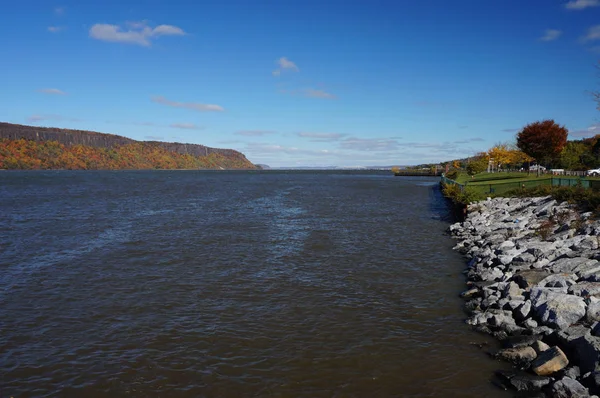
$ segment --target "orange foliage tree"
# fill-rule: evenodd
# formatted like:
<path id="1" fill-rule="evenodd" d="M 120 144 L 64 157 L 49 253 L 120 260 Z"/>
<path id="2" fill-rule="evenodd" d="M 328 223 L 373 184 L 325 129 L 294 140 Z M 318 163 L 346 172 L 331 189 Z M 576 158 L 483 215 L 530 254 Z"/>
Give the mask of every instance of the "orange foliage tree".
<path id="1" fill-rule="evenodd" d="M 517 144 L 518 148 L 538 162 L 547 162 L 558 157 L 565 146 L 567 142 L 568 130 L 563 126 L 558 125 L 554 120 L 544 120 L 528 124 L 517 134 Z"/>

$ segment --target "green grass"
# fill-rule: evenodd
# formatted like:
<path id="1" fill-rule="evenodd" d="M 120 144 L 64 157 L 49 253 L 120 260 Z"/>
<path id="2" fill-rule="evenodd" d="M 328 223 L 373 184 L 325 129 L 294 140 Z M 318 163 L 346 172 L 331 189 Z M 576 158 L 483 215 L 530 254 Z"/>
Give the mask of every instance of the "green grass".
<path id="1" fill-rule="evenodd" d="M 550 178 L 550 175 L 542 175 L 538 178 L 535 173 L 528 174 L 524 172 L 512 172 L 488 173 L 486 172 L 478 174 L 472 177 L 462 171 L 457 178 L 457 182 L 468 185 L 480 183 L 489 183 L 514 182 L 517 180 L 528 180 Z"/>

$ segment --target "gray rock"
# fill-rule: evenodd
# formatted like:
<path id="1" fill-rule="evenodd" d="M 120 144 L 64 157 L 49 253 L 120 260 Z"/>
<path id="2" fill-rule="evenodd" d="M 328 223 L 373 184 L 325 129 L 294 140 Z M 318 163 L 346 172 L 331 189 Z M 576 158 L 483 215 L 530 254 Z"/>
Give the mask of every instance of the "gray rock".
<path id="1" fill-rule="evenodd" d="M 472 288 L 462 292 L 460 295 L 461 298 L 465 298 L 467 299 L 472 298 L 480 294 L 480 290 L 476 288 Z"/>
<path id="2" fill-rule="evenodd" d="M 571 350 L 573 340 L 577 339 L 580 337 L 590 334 L 590 329 L 584 326 L 580 325 L 574 325 L 562 330 L 557 332 L 556 336 L 559 342 L 562 347 L 567 347 Z"/>
<path id="3" fill-rule="evenodd" d="M 533 348 L 528 346 L 523 347 L 515 348 L 509 348 L 503 349 L 497 352 L 496 357 L 516 364 L 521 364 L 526 362 L 530 362 L 536 358 L 537 354 Z"/>
<path id="4" fill-rule="evenodd" d="M 541 340 L 537 340 L 531 344 L 531 347 L 535 350 L 538 355 L 547 350 L 550 349 L 550 346 L 545 343 Z"/>
<path id="5" fill-rule="evenodd" d="M 559 274 L 552 274 L 548 276 L 538 283 L 537 286 L 542 287 L 552 287 L 567 288 L 577 283 L 575 279 L 578 277 L 574 274 L 563 273 Z"/>
<path id="6" fill-rule="evenodd" d="M 555 331 L 555 330 L 549 327 L 545 326 L 542 325 L 542 326 L 535 327 L 531 329 L 531 332 L 534 334 L 538 334 L 546 336 L 550 335 L 556 332 Z"/>
<path id="7" fill-rule="evenodd" d="M 532 392 L 539 391 L 551 382 L 551 378 L 547 377 L 531 375 L 527 374 L 520 374 L 513 377 L 509 380 L 510 385 L 518 391 L 523 391 Z"/>
<path id="8" fill-rule="evenodd" d="M 522 297 L 523 293 L 523 291 L 516 282 L 509 282 L 505 287 L 502 292 L 502 297 L 505 298 L 509 298 L 513 299 L 517 297 Z"/>
<path id="9" fill-rule="evenodd" d="M 540 335 L 519 335 L 515 336 L 512 336 L 506 339 L 503 344 L 505 348 L 519 348 L 524 347 L 531 346 L 537 341 L 541 340 L 542 336 Z"/>
<path id="10" fill-rule="evenodd" d="M 532 305 L 531 307 L 531 302 L 530 300 L 526 300 L 518 307 L 513 311 L 513 317 L 518 321 L 522 321 L 529 317 L 531 311 Z"/>
<path id="11" fill-rule="evenodd" d="M 565 329 L 585 316 L 586 308 L 584 301 L 581 297 L 570 295 L 552 290 L 558 288 L 532 288 L 530 297 L 533 308 L 539 319 L 544 324 L 554 328 Z"/>
<path id="12" fill-rule="evenodd" d="M 502 307 L 503 309 L 513 311 L 513 318 L 514 316 L 514 310 L 515 310 L 521 306 L 524 305 L 525 301 L 523 297 L 521 300 L 515 300 L 501 299 L 507 301 Z"/>
<path id="13" fill-rule="evenodd" d="M 591 326 L 591 334 L 594 336 L 600 336 L 600 322 L 594 322 Z"/>
<path id="14" fill-rule="evenodd" d="M 484 270 L 480 273 L 479 274 L 479 278 L 482 280 L 493 281 L 498 279 L 502 277 L 503 275 L 502 271 L 496 268 L 490 268 Z"/>
<path id="15" fill-rule="evenodd" d="M 593 296 L 591 296 L 586 300 L 588 304 L 586 311 L 586 320 L 591 323 L 594 322 L 600 321 L 600 299 L 597 298 Z"/>
<path id="16" fill-rule="evenodd" d="M 525 328 L 533 330 L 534 329 L 538 327 L 538 322 L 532 319 L 526 319 L 522 324 Z"/>
<path id="17" fill-rule="evenodd" d="M 583 297 L 600 294 L 600 282 L 591 282 L 583 281 L 569 287 L 568 292 L 575 295 Z"/>
<path id="18" fill-rule="evenodd" d="M 576 379 L 580 377 L 581 376 L 581 372 L 578 366 L 573 366 L 566 369 L 564 375 L 572 379 Z"/>
<path id="19" fill-rule="evenodd" d="M 578 365 L 583 373 L 591 372 L 595 370 L 600 358 L 600 338 L 589 334 L 580 337 L 571 341 L 571 346 L 577 358 Z"/>
<path id="20" fill-rule="evenodd" d="M 536 258 L 533 254 L 529 253 L 521 253 L 521 254 L 514 257 L 513 259 L 513 263 L 527 263 L 525 264 L 533 263 L 536 259 Z"/>
<path id="21" fill-rule="evenodd" d="M 520 287 L 524 289 L 530 288 L 536 285 L 541 281 L 546 278 L 550 273 L 546 270 L 527 270 L 516 273 L 513 278 Z"/>
<path id="22" fill-rule="evenodd" d="M 587 388 L 586 388 L 577 381 L 569 377 L 565 377 L 552 385 L 552 396 L 556 398 L 586 398 L 590 396 Z"/>
<path id="23" fill-rule="evenodd" d="M 575 257 L 573 258 L 562 258 L 557 260 L 553 262 L 549 265 L 553 273 L 577 273 L 576 271 L 587 265 L 593 265 L 599 261 L 583 257 Z"/>
<path id="24" fill-rule="evenodd" d="M 548 376 L 565 368 L 569 363 L 569 362 L 565 354 L 557 347 L 555 346 L 540 353 L 531 365 L 532 369 L 537 375 L 544 376 Z"/>

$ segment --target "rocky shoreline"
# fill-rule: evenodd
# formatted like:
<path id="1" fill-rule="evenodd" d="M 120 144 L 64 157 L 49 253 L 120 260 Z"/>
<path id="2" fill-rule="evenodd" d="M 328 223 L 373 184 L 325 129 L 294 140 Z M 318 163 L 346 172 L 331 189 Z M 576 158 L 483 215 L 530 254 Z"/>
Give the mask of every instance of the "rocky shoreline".
<path id="1" fill-rule="evenodd" d="M 450 225 L 450 233 L 458 242 L 455 249 L 468 257 L 468 266 L 466 270 L 468 289 L 462 293 L 469 316 L 466 322 L 478 331 L 491 334 L 502 341 L 504 348 L 493 355 L 497 358 L 513 362 L 515 371 L 498 371 L 496 382 L 502 387 L 524 392 L 529 396 L 550 397 L 586 397 L 600 395 L 600 250 L 600 221 L 592 220 L 592 213 L 582 213 L 567 203 L 558 203 L 549 196 L 533 198 L 494 198 L 468 205 L 466 221 Z"/>

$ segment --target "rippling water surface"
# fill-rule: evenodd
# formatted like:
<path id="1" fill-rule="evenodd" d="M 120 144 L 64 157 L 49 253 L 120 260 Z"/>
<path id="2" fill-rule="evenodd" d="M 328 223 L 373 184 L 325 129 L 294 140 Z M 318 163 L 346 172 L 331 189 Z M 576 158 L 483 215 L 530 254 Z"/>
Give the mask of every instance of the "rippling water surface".
<path id="1" fill-rule="evenodd" d="M 488 384 L 491 372 L 500 366 L 470 342 L 490 342 L 467 328 L 458 294 L 463 287 L 464 258 L 451 251 L 452 240 L 444 234 L 446 209 L 433 179 L 393 177 L 386 173 L 210 172 L 176 171 L 107 172 L 1 172 L 0 177 L 0 396 L 157 397 L 501 397 L 507 395 Z"/>

